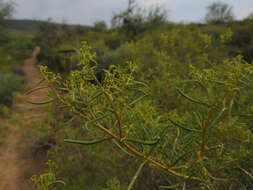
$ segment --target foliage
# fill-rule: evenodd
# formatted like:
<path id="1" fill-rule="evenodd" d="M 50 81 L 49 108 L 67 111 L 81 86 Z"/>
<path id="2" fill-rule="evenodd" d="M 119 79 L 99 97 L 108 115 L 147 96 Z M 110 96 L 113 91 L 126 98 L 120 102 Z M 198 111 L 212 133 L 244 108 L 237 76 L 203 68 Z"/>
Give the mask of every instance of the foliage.
<path id="1" fill-rule="evenodd" d="M 208 13 L 207 11 L 206 18 L 205 18 L 208 23 L 223 23 L 228 22 L 234 20 L 234 15 L 232 11 L 232 7 L 225 3 L 219 2 L 215 2 L 213 3 L 207 7 Z"/>
<path id="2" fill-rule="evenodd" d="M 134 165 L 134 160 L 141 160 L 145 163 L 160 170 L 164 175 L 166 182 L 161 188 L 174 189 L 188 188 L 193 189 L 238 189 L 249 188 L 252 183 L 252 152 L 250 148 L 253 144 L 253 136 L 251 127 L 252 117 L 252 83 L 253 67 L 245 62 L 240 56 L 233 59 L 226 59 L 208 63 L 206 52 L 213 42 L 211 36 L 196 33 L 196 39 L 192 41 L 186 38 L 186 42 L 180 43 L 193 50 L 188 54 L 181 54 L 179 63 L 187 59 L 189 63 L 186 71 L 182 71 L 183 67 L 168 67 L 163 71 L 168 74 L 156 81 L 154 85 L 166 85 L 162 82 L 168 77 L 170 82 L 170 92 L 164 93 L 164 99 L 172 93 L 174 106 L 166 111 L 157 103 L 161 98 L 155 96 L 147 84 L 136 80 L 134 76 L 140 71 L 134 62 L 129 61 L 121 65 L 115 65 L 104 71 L 104 80 L 98 81 L 95 70 L 98 65 L 96 55 L 91 52 L 91 47 L 84 43 L 81 49 L 81 61 L 78 69 L 71 71 L 70 75 L 66 78 L 52 72 L 48 71 L 46 67 L 41 67 L 42 74 L 51 89 L 49 94 L 50 100 L 44 103 L 53 101 L 65 107 L 66 111 L 70 111 L 80 123 L 78 130 L 85 132 L 88 140 L 72 139 L 65 139 L 65 142 L 87 146 L 99 144 L 104 148 L 108 147 L 107 142 L 113 143 L 123 153 L 131 157 L 130 163 Z M 180 33 L 173 31 L 174 36 L 168 35 L 161 35 L 164 42 L 161 46 L 164 50 L 176 48 Z M 179 56 L 180 51 L 175 50 L 175 55 L 163 53 L 159 54 L 171 62 Z M 228 39 L 232 36 L 229 33 L 220 37 L 220 40 Z M 196 47 L 189 46 L 194 41 L 198 41 Z M 140 166 L 134 178 L 138 176 L 142 167 Z M 197 50 L 200 45 L 208 49 Z M 165 64 L 158 61 L 162 69 Z M 166 91 L 163 87 L 160 91 Z M 134 186 L 130 182 L 130 187 Z M 209 64 L 204 65 L 205 61 Z"/>
<path id="3" fill-rule="evenodd" d="M 107 188 L 103 189 L 104 190 L 120 190 L 120 185 L 119 181 L 115 178 L 112 179 L 107 182 Z"/>
<path id="4" fill-rule="evenodd" d="M 107 29 L 107 25 L 105 21 L 97 21 L 94 23 L 94 27 L 93 27 L 95 31 L 100 32 L 105 32 Z"/>
<path id="5" fill-rule="evenodd" d="M 48 169 L 49 170 L 39 176 L 33 175 L 31 179 L 37 188 L 39 190 L 48 190 L 57 189 L 54 187 L 58 184 L 65 185 L 65 183 L 63 181 L 59 180 L 57 180 L 55 172 L 57 168 L 56 164 L 54 162 L 50 161 L 47 162 Z"/>
<path id="6" fill-rule="evenodd" d="M 0 25 L 3 24 L 4 19 L 8 18 L 9 17 L 10 17 L 14 10 L 14 4 L 11 2 L 7 2 L 9 3 L 2 1 L 4 0 L 0 0 Z"/>
<path id="7" fill-rule="evenodd" d="M 21 90 L 22 86 L 24 82 L 24 78 L 20 76 L 9 73 L 0 73 L 0 97 L 1 97 L 0 101 L 0 105 L 8 105 L 8 106 L 12 104 L 12 100 L 14 93 L 20 90 Z"/>
<path id="8" fill-rule="evenodd" d="M 61 31 L 61 30 L 60 26 L 55 23 L 51 22 L 51 19 L 40 24 L 39 31 L 35 36 L 33 39 L 33 44 L 40 47 L 41 51 L 38 56 L 38 61 L 48 66 L 52 69 L 58 71 L 63 71 L 60 58 L 57 51 L 57 46 L 59 46 L 64 38 L 63 33 L 65 32 Z"/>
<path id="9" fill-rule="evenodd" d="M 61 39 L 60 39 L 61 37 L 59 33 L 60 32 L 57 24 L 54 23 L 49 20 L 48 21 L 44 21 L 44 22 L 40 24 L 39 31 L 33 39 L 36 44 L 42 48 L 53 47 L 60 43 Z"/>
<path id="10" fill-rule="evenodd" d="M 20 36 L 13 34 L 5 33 L 5 27 L 3 26 L 0 30 L 0 98 L 1 96 L 0 102 L 1 110 L 0 108 L 1 115 L 6 115 L 8 109 L 4 106 L 12 106 L 12 100 L 14 93 L 22 89 L 24 81 L 23 71 L 21 69 L 21 65 L 30 52 L 29 45 L 29 38 Z M 13 3 L 6 3 L 0 0 L 0 25 L 1 23 L 1 19 L 5 19 L 10 15 L 13 10 Z"/>
<path id="11" fill-rule="evenodd" d="M 154 28 L 162 25 L 166 23 L 168 18 L 168 14 L 167 14 L 166 10 L 162 9 L 162 7 L 157 6 L 152 8 L 148 11 L 148 13 L 146 17 L 146 25 L 151 25 L 149 26 L 147 27 L 149 28 Z"/>
<path id="12" fill-rule="evenodd" d="M 111 21 L 112 23 L 112 27 L 115 28 L 119 27 L 125 34 L 126 35 L 128 40 L 132 40 L 134 39 L 145 31 L 147 30 L 154 29 L 158 27 L 167 23 L 167 12 L 160 7 L 159 6 L 153 7 L 148 10 L 143 9 L 139 8 L 135 0 L 129 0 L 127 9 L 120 13 L 114 15 Z"/>
<path id="13" fill-rule="evenodd" d="M 253 18 L 253 13 L 252 13 L 248 15 L 247 19 L 252 20 Z"/>
<path id="14" fill-rule="evenodd" d="M 39 24 L 39 30 L 33 38 L 32 43 L 35 46 L 40 46 L 41 50 L 38 56 L 38 60 L 41 64 L 46 65 L 51 69 L 58 72 L 64 72 L 69 73 L 71 66 L 75 67 L 76 63 L 76 57 L 72 58 L 72 53 L 76 51 L 74 47 L 78 46 L 79 41 L 77 40 L 81 34 L 87 33 L 90 29 L 86 27 L 77 26 L 77 27 L 70 26 L 64 23 L 59 24 L 52 22 L 50 19 Z M 67 44 L 67 41 L 71 43 Z"/>
<path id="15" fill-rule="evenodd" d="M 120 18 L 117 27 L 105 30 L 93 28 L 72 38 L 66 38 L 66 35 L 59 35 L 59 43 L 52 44 L 50 48 L 43 52 L 44 60 L 52 60 L 47 69 L 42 66 L 42 72 L 52 88 L 49 99 L 36 103 L 40 104 L 53 103 L 52 119 L 48 124 L 51 128 L 50 135 L 56 142 L 48 152 L 49 157 L 59 163 L 58 175 L 68 183 L 63 189 L 74 190 L 86 188 L 93 190 L 100 189 L 160 189 L 250 189 L 252 182 L 252 152 L 250 148 L 252 144 L 252 84 L 252 66 L 247 63 L 252 63 L 252 23 L 250 19 L 223 23 L 191 24 L 177 24 L 162 22 L 157 25 L 147 23 L 149 12 L 143 11 L 133 4 L 134 11 L 129 14 L 133 21 L 132 26 L 124 25 L 124 18 Z M 189 176 L 188 180 L 172 175 L 167 171 L 148 163 L 142 166 L 145 160 L 131 157 L 122 143 L 126 143 L 144 155 L 183 175 Z M 98 128 L 98 122 L 118 137 L 119 133 L 118 124 L 121 119 L 123 139 L 116 144 L 112 139 Z M 126 80 L 121 80 L 123 75 L 131 81 L 145 81 L 146 86 L 136 85 L 132 91 L 124 86 Z M 76 66 L 68 68 L 69 57 L 65 56 L 58 51 L 73 50 L 78 54 L 71 53 L 71 61 Z M 76 39 L 92 44 L 92 48 L 85 44 L 81 51 L 77 50 L 80 46 Z M 153 145 L 146 145 L 147 141 L 158 142 L 152 154 L 148 154 Z M 129 108 L 128 103 L 140 97 L 140 102 Z M 111 100 L 117 112 L 106 98 L 105 92 L 112 96 Z M 137 29 L 136 35 L 126 32 Z M 53 74 L 51 70 L 61 72 L 61 75 Z M 140 22 L 135 22 L 133 18 L 142 18 Z M 136 68 L 134 72 L 130 72 L 132 65 Z M 56 76 L 55 81 L 50 76 Z M 73 142 L 80 145 L 73 146 Z M 163 137 L 160 133 L 164 130 Z M 43 40 L 42 34 L 39 40 Z M 143 144 L 135 140 L 141 140 Z M 202 181 L 193 180 L 196 178 Z"/>

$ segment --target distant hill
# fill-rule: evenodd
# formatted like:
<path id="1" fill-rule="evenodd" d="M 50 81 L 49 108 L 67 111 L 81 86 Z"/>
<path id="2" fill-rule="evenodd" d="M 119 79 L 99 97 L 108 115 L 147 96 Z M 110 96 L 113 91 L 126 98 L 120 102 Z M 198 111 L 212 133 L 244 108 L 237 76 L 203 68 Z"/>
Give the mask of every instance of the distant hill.
<path id="1" fill-rule="evenodd" d="M 5 23 L 5 27 L 10 30 L 22 32 L 29 33 L 34 33 L 38 31 L 39 25 L 39 23 L 42 21 L 28 20 L 7 20 Z"/>
<path id="2" fill-rule="evenodd" d="M 35 20 L 30 20 L 26 19 L 22 20 L 10 19 L 5 21 L 5 29 L 6 27 L 9 31 L 14 32 L 30 34 L 36 33 L 39 29 L 40 24 L 44 22 L 45 21 Z M 71 29 L 77 27 L 81 27 L 83 29 L 87 29 L 91 28 L 89 26 L 73 25 L 68 24 L 67 26 Z M 61 25 L 62 24 L 56 23 L 57 24 Z"/>

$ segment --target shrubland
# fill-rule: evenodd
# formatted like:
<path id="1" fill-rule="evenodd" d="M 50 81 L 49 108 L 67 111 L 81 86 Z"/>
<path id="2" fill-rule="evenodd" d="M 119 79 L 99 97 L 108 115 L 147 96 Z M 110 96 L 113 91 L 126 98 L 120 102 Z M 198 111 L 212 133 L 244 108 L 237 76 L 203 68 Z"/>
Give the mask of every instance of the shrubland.
<path id="1" fill-rule="evenodd" d="M 133 189 L 191 189 L 232 190 L 252 188 L 253 176 L 253 157 L 251 148 L 253 144 L 252 117 L 252 77 L 253 73 L 252 60 L 252 41 L 251 18 L 241 21 L 211 22 L 207 24 L 177 24 L 166 21 L 164 12 L 156 8 L 144 16 L 130 4 L 127 10 L 114 16 L 114 27 L 109 29 L 104 22 L 100 21 L 84 32 L 73 32 L 65 37 L 63 30 L 57 30 L 49 23 L 45 23 L 48 30 L 41 30 L 33 42 L 41 44 L 42 50 L 39 58 L 42 63 L 41 73 L 49 88 L 49 98 L 43 102 L 32 102 L 36 104 L 52 103 L 53 108 L 49 114 L 51 118 L 43 138 L 52 143 L 46 157 L 56 163 L 57 167 L 47 169 L 44 174 L 34 177 L 33 180 L 39 189 L 102 189 L 106 190 Z"/>
<path id="2" fill-rule="evenodd" d="M 31 178 L 37 188 L 42 190 L 49 189 L 94 189 L 113 190 L 128 189 L 181 189 L 226 190 L 251 189 L 253 182 L 253 153 L 251 149 L 253 145 L 252 117 L 253 112 L 252 97 L 252 80 L 253 76 L 252 57 L 252 21 L 251 17 L 241 21 L 234 21 L 231 7 L 219 3 L 209 7 L 208 24 L 176 24 L 168 21 L 166 12 L 157 6 L 149 11 L 140 9 L 130 0 L 128 8 L 124 11 L 114 15 L 112 21 L 113 27 L 109 28 L 104 21 L 98 21 L 91 27 L 70 27 L 66 24 L 58 24 L 48 21 L 42 22 L 37 33 L 32 37 L 6 33 L 3 24 L 13 9 L 12 4 L 4 4 L 0 1 L 0 82 L 0 116 L 8 112 L 7 106 L 11 106 L 14 93 L 21 89 L 24 79 L 20 63 L 30 55 L 33 46 L 41 46 L 41 51 L 37 58 L 41 62 L 40 71 L 48 89 L 48 99 L 41 102 L 30 102 L 36 104 L 53 104 L 45 109 L 48 114 L 47 120 L 36 125 L 40 127 L 26 133 L 25 141 L 35 142 L 29 147 L 31 155 L 36 159 L 49 159 L 45 172 Z M 215 17 L 215 11 L 223 7 L 225 11 L 219 18 Z M 32 91 L 41 89 L 40 86 Z"/>
<path id="3" fill-rule="evenodd" d="M 51 128 L 56 143 L 48 153 L 49 158 L 54 160 L 58 164 L 58 168 L 55 172 L 59 178 L 66 182 L 65 186 L 56 187 L 62 189 L 164 189 L 250 189 L 252 182 L 252 152 L 250 148 L 253 142 L 253 137 L 251 125 L 252 119 L 252 103 L 251 96 L 253 67 L 243 56 L 231 54 L 232 44 L 237 34 L 233 33 L 233 28 L 228 29 L 224 27 L 211 24 L 208 31 L 208 25 L 177 25 L 169 23 L 161 28 L 146 31 L 136 40 L 129 40 L 117 29 L 102 32 L 94 31 L 87 32 L 82 38 L 92 44 L 83 43 L 77 54 L 78 58 L 73 69 L 67 73 L 57 74 L 52 71 L 52 67 L 41 66 L 41 71 L 50 88 L 49 99 L 43 103 L 54 102 L 55 111 L 51 113 L 54 117 Z M 102 71 L 102 81 L 97 77 Z M 116 40 L 117 46 L 111 46 Z"/>

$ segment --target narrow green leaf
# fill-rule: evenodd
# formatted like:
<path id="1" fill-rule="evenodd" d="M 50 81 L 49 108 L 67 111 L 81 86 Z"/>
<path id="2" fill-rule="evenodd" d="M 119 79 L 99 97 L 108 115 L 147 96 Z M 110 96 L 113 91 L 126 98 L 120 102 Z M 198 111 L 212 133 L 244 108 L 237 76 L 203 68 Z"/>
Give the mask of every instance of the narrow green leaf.
<path id="1" fill-rule="evenodd" d="M 141 172 L 141 171 L 146 163 L 147 163 L 146 159 L 139 167 L 132 179 L 129 185 L 128 186 L 127 190 L 132 190 L 135 183 L 137 179 Z"/>
<path id="2" fill-rule="evenodd" d="M 193 152 L 195 150 L 192 150 L 188 151 L 179 156 L 171 165 L 172 166 L 174 166 L 180 161 L 187 155 Z"/>
<path id="3" fill-rule="evenodd" d="M 100 120 L 101 120 L 106 117 L 110 115 L 108 112 L 107 114 L 105 114 L 102 116 L 92 120 L 88 121 L 85 123 L 85 127 L 88 128 L 88 125 L 90 125 L 99 121 Z"/>
<path id="4" fill-rule="evenodd" d="M 240 80 L 238 81 L 242 83 L 246 86 L 250 86 L 250 83 L 248 83 L 242 80 Z"/>
<path id="5" fill-rule="evenodd" d="M 26 93 L 28 95 L 32 93 L 41 89 L 50 88 L 47 86 L 44 86 L 40 87 L 34 88 L 30 90 Z"/>
<path id="6" fill-rule="evenodd" d="M 209 105 L 205 103 L 195 99 L 191 97 L 184 93 L 181 89 L 177 88 L 176 88 L 178 93 L 188 100 L 194 103 L 200 104 L 205 106 L 210 107 Z"/>
<path id="7" fill-rule="evenodd" d="M 133 142 L 136 143 L 144 145 L 152 145 L 150 146 L 157 144 L 158 143 L 160 139 L 153 140 L 147 141 L 136 139 L 126 138 L 125 141 Z"/>
<path id="8" fill-rule="evenodd" d="M 200 128 L 202 127 L 202 124 L 201 119 L 199 113 L 193 112 L 195 118 Z"/>
<path id="9" fill-rule="evenodd" d="M 213 127 L 219 120 L 223 114 L 226 109 L 224 106 L 222 109 L 216 117 L 212 122 L 210 125 L 210 127 Z"/>
<path id="10" fill-rule="evenodd" d="M 28 103 L 37 105 L 41 105 L 48 104 L 54 101 L 55 100 L 52 99 L 48 100 L 40 102 L 27 101 Z"/>
<path id="11" fill-rule="evenodd" d="M 98 93 L 94 93 L 96 94 L 92 96 L 87 102 L 89 103 L 93 101 L 93 100 L 97 98 L 103 94 L 102 92 L 96 92 Z"/>
<path id="12" fill-rule="evenodd" d="M 179 128 L 175 129 L 177 130 L 177 134 L 173 144 L 173 150 L 176 155 L 177 153 L 177 145 L 180 134 L 180 132 Z"/>
<path id="13" fill-rule="evenodd" d="M 129 104 L 130 107 L 134 106 L 134 105 L 140 101 L 148 95 L 146 94 L 138 98 Z"/>
<path id="14" fill-rule="evenodd" d="M 123 147 L 114 139 L 112 139 L 112 142 L 123 152 L 128 155 L 132 157 L 137 157 L 135 155 L 129 152 Z"/>
<path id="15" fill-rule="evenodd" d="M 223 81 L 213 80 L 210 81 L 217 83 L 218 84 L 224 85 L 227 85 L 227 83 Z"/>
<path id="16" fill-rule="evenodd" d="M 63 181 L 61 180 L 57 180 L 55 181 L 48 186 L 51 186 L 56 184 L 60 184 L 65 186 L 67 184 Z"/>
<path id="17" fill-rule="evenodd" d="M 109 101 L 114 101 L 114 100 L 113 96 L 109 93 L 105 91 L 103 93 L 111 100 Z"/>
<path id="18" fill-rule="evenodd" d="M 147 88 L 150 88 L 148 85 L 142 82 L 138 81 L 134 81 L 135 84 L 143 86 Z"/>
<path id="19" fill-rule="evenodd" d="M 253 179 L 253 175 L 246 170 L 240 167 L 238 167 L 241 171 L 245 173 L 249 178 L 251 178 L 252 181 Z"/>
<path id="20" fill-rule="evenodd" d="M 76 144 L 85 145 L 92 145 L 104 142 L 105 141 L 111 140 L 113 138 L 109 137 L 111 138 L 106 138 L 93 140 L 89 141 L 78 140 L 64 139 L 64 142 Z"/>
<path id="21" fill-rule="evenodd" d="M 57 88 L 60 90 L 65 92 L 69 92 L 69 89 L 67 88 Z"/>
<path id="22" fill-rule="evenodd" d="M 178 184 L 174 185 L 168 186 L 161 186 L 158 188 L 163 189 L 174 189 L 180 187 L 180 185 Z"/>
<path id="23" fill-rule="evenodd" d="M 198 84 L 198 85 L 204 89 L 206 89 L 206 88 L 203 84 L 203 83 L 198 80 L 186 80 L 184 81 L 185 83 L 190 82 L 194 82 Z"/>
<path id="24" fill-rule="evenodd" d="M 183 126 L 183 125 L 180 124 L 175 122 L 169 118 L 167 119 L 174 125 L 182 129 L 192 132 L 199 132 L 199 131 L 195 129 L 191 129 Z"/>
<path id="25" fill-rule="evenodd" d="M 70 120 L 64 121 L 64 125 L 70 124 L 76 117 L 74 116 L 69 119 Z"/>
<path id="26" fill-rule="evenodd" d="M 203 169 L 208 176 L 212 179 L 216 181 L 228 181 L 228 179 L 221 178 L 212 176 L 210 172 L 208 171 L 206 167 L 203 167 Z"/>

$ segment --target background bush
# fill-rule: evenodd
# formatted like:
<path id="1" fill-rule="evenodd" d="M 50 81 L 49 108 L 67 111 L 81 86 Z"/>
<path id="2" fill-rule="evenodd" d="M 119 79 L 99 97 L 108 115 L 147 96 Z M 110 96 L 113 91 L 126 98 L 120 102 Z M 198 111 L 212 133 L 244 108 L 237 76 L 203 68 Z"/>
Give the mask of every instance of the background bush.
<path id="1" fill-rule="evenodd" d="M 0 97 L 1 97 L 0 101 L 0 105 L 5 105 L 10 106 L 12 103 L 12 99 L 14 95 L 14 93 L 22 89 L 22 88 L 24 81 L 24 77 L 20 76 L 10 73 L 0 73 Z"/>

